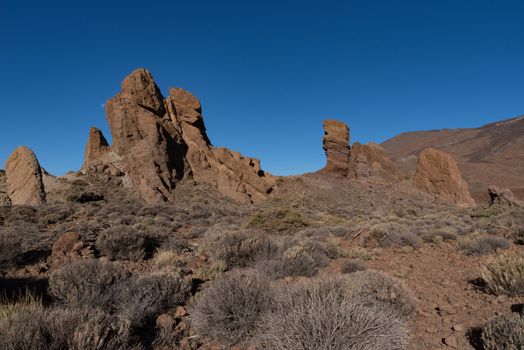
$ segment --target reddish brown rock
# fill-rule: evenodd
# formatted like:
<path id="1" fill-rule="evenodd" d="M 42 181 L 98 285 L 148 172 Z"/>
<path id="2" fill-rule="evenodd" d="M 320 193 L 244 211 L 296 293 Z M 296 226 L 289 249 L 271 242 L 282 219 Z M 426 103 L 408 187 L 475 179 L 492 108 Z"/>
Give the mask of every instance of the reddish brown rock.
<path id="1" fill-rule="evenodd" d="M 16 149 L 9 157 L 5 165 L 7 179 L 6 183 L 7 195 L 13 205 L 37 205 L 45 203 L 46 197 L 42 176 L 42 169 L 33 151 L 23 146 Z"/>
<path id="2" fill-rule="evenodd" d="M 86 171 L 100 163 L 105 153 L 109 152 L 109 145 L 106 139 L 103 134 L 99 129 L 92 127 L 90 130 L 89 136 L 85 151 L 84 161 L 82 169 Z"/>
<path id="3" fill-rule="evenodd" d="M 223 194 L 238 201 L 245 203 L 251 203 L 264 199 L 271 191 L 275 182 L 272 177 L 263 172 L 257 159 L 245 157 L 238 153 L 224 148 L 213 147 L 206 133 L 205 127 L 201 113 L 201 105 L 197 98 L 190 93 L 182 89 L 170 89 L 170 95 L 165 102 L 172 122 L 180 132 L 187 147 L 185 159 L 195 181 L 213 185 Z"/>
<path id="4" fill-rule="evenodd" d="M 173 199 L 170 191 L 175 187 L 176 178 L 182 178 L 184 171 L 183 157 L 184 149 L 181 137 L 171 121 L 166 115 L 163 98 L 149 71 L 142 69 L 137 69 L 123 80 L 121 92 L 106 103 L 107 118 L 109 123 L 113 141 L 111 148 L 116 154 L 123 158 L 124 170 L 130 177 L 135 187 L 146 202 L 151 203 Z"/>
<path id="5" fill-rule="evenodd" d="M 81 241 L 81 237 L 78 233 L 74 232 L 66 232 L 59 237 L 53 244 L 52 249 L 52 257 L 59 258 L 64 257 L 71 254 L 76 251 L 79 251 L 83 246 Z"/>
<path id="6" fill-rule="evenodd" d="M 336 120 L 324 120 L 323 125 L 324 129 L 323 148 L 326 154 L 327 161 L 326 165 L 322 170 L 323 173 L 344 176 L 348 176 L 349 172 L 349 165 L 350 149 L 349 145 L 350 139 L 348 126 L 344 123 Z"/>
<path id="7" fill-rule="evenodd" d="M 394 163 L 390 160 L 385 151 L 381 146 L 375 143 L 361 144 L 356 142 L 351 146 L 350 163 L 351 175 L 356 178 L 364 178 L 370 176 L 380 176 L 388 179 L 392 181 L 397 181 L 402 180 L 404 176 Z"/>
<path id="8" fill-rule="evenodd" d="M 495 205 L 512 206 L 519 207 L 524 206 L 524 202 L 517 199 L 514 195 L 510 189 L 501 189 L 496 186 L 492 185 L 488 189 L 488 193 L 490 198 L 488 203 L 491 205 Z"/>
<path id="9" fill-rule="evenodd" d="M 151 203 L 173 199 L 173 190 L 178 182 L 190 177 L 196 182 L 212 184 L 223 194 L 244 203 L 251 203 L 264 198 L 273 189 L 274 179 L 262 171 L 258 160 L 246 157 L 224 148 L 213 147 L 206 133 L 199 100 L 189 92 L 178 88 L 170 90 L 170 96 L 165 100 L 148 70 L 139 69 L 123 80 L 121 92 L 106 104 L 107 117 L 113 140 L 112 146 L 108 147 L 103 141 L 101 133 L 94 132 L 90 137 L 86 151 L 86 159 L 84 168 L 94 169 L 96 173 L 104 172 L 111 165 L 118 163 L 116 167 L 126 174 L 145 201 Z"/>
<path id="10" fill-rule="evenodd" d="M 435 198 L 440 198 L 460 206 L 467 207 L 475 206 L 476 204 L 469 192 L 467 184 L 462 177 L 458 167 L 455 161 L 451 155 L 432 148 L 423 150 L 419 156 L 417 168 L 413 180 L 415 185 L 422 190 L 435 196 Z"/>

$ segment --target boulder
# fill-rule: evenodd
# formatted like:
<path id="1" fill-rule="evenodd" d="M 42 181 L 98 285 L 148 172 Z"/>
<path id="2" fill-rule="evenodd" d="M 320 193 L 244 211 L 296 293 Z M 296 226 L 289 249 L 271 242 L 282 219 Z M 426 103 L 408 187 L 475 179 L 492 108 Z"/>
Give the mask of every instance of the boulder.
<path id="1" fill-rule="evenodd" d="M 13 205 L 38 205 L 46 202 L 46 195 L 43 180 L 42 169 L 33 151 L 23 145 L 14 151 L 9 157 L 5 165 L 7 177 L 6 185 L 7 191 L 7 195 Z"/>
<path id="2" fill-rule="evenodd" d="M 420 189 L 432 195 L 436 198 L 442 199 L 462 207 L 469 207 L 477 205 L 470 195 L 466 181 L 462 178 L 461 173 L 455 161 L 452 156 L 444 152 L 434 149 L 429 148 L 422 151 L 419 156 L 417 168 L 413 180 L 414 184 Z"/>
<path id="3" fill-rule="evenodd" d="M 323 125 L 324 131 L 323 144 L 323 148 L 326 154 L 327 162 L 325 167 L 320 171 L 323 173 L 342 176 L 348 176 L 349 172 L 349 168 L 350 148 L 349 144 L 350 140 L 349 131 L 349 127 L 343 122 L 335 120 L 324 120 Z"/>
<path id="4" fill-rule="evenodd" d="M 492 185 L 488 189 L 488 193 L 490 198 L 489 201 L 489 205 L 493 205 L 497 204 L 498 205 L 509 206 L 520 207 L 524 206 L 524 202 L 517 199 L 514 195 L 510 189 L 501 189 L 496 186 Z"/>

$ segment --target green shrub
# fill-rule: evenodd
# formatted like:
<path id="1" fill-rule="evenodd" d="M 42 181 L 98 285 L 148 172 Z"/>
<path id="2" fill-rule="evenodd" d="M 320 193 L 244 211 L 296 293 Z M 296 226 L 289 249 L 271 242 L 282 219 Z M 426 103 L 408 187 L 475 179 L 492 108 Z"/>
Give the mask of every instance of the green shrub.
<path id="1" fill-rule="evenodd" d="M 519 252 L 507 252 L 491 258 L 486 261 L 483 266 L 481 272 L 482 279 L 485 281 L 487 291 L 494 294 L 499 295 L 524 296 L 524 254 Z"/>
<path id="2" fill-rule="evenodd" d="M 524 318 L 521 314 L 515 313 L 501 316 L 494 319 L 489 322 L 482 328 L 481 339 L 484 350 L 517 350 L 524 349 Z"/>

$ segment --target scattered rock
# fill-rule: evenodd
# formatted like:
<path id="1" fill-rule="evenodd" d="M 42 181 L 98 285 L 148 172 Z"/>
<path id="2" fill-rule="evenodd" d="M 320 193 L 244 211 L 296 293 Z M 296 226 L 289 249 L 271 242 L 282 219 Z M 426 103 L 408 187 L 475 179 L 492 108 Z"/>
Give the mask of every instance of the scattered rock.
<path id="1" fill-rule="evenodd" d="M 488 189 L 488 193 L 490 198 L 489 201 L 489 206 L 493 205 L 498 204 L 496 205 L 511 206 L 520 207 L 524 206 L 524 202 L 516 199 L 514 195 L 510 189 L 501 189 L 496 186 L 492 185 Z"/>
<path id="2" fill-rule="evenodd" d="M 461 332 L 465 329 L 464 328 L 462 325 L 458 324 L 452 326 L 452 330 L 457 332 Z"/>
<path id="3" fill-rule="evenodd" d="M 468 185 L 463 179 L 456 163 L 452 156 L 439 150 L 429 148 L 422 151 L 419 156 L 417 168 L 413 180 L 416 186 L 422 190 L 439 198 L 445 200 L 462 207 L 471 207 L 477 205 L 468 190 Z"/>
<path id="4" fill-rule="evenodd" d="M 326 165 L 321 172 L 341 176 L 348 176 L 349 172 L 349 166 L 350 148 L 349 144 L 350 140 L 349 131 L 349 127 L 343 122 L 335 120 L 324 120 L 323 125 L 324 129 L 323 148 L 326 154 L 327 161 Z"/>
<path id="5" fill-rule="evenodd" d="M 451 335 L 443 339 L 444 344 L 452 348 L 457 348 L 458 346 L 458 342 L 456 337 Z"/>
<path id="6" fill-rule="evenodd" d="M 156 325 L 158 328 L 162 328 L 171 329 L 175 327 L 176 322 L 172 316 L 168 314 L 164 313 L 158 316 L 156 320 Z"/>
<path id="7" fill-rule="evenodd" d="M 56 258 L 66 256 L 81 249 L 82 243 L 80 234 L 73 232 L 66 232 L 59 237 L 53 244 L 52 249 L 52 256 Z"/>
<path id="8" fill-rule="evenodd" d="M 179 317 L 178 318 L 186 316 L 188 314 L 185 308 L 181 306 L 180 306 L 176 308 L 175 313 L 175 317 Z"/>
<path id="9" fill-rule="evenodd" d="M 43 180 L 42 169 L 33 151 L 23 145 L 14 151 L 9 157 L 5 165 L 5 169 L 7 177 L 6 185 L 7 195 L 13 205 L 38 205 L 46 202 L 46 195 Z"/>

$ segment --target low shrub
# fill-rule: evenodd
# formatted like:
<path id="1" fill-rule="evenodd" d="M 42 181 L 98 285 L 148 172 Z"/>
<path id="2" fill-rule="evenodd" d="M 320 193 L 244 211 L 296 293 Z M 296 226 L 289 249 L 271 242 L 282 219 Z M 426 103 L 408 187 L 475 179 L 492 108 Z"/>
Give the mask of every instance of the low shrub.
<path id="1" fill-rule="evenodd" d="M 96 241 L 96 247 L 102 255 L 108 256 L 111 260 L 125 260 L 138 261 L 144 259 L 146 252 L 147 237 L 136 229 L 132 227 L 123 225 L 112 227 L 101 232 Z"/>
<path id="2" fill-rule="evenodd" d="M 482 329 L 481 336 L 481 340 L 484 350 L 499 350 L 503 349 L 508 350 L 515 350 L 524 349 L 524 318 L 521 314 L 515 313 L 505 315 L 495 318 L 486 324 Z"/>
<path id="3" fill-rule="evenodd" d="M 491 258 L 486 261 L 483 266 L 481 272 L 481 276 L 485 283 L 486 290 L 493 294 L 499 295 L 524 296 L 524 254 L 519 252 L 507 252 Z"/>
<path id="4" fill-rule="evenodd" d="M 103 263 L 97 260 L 79 260 L 63 266 L 49 277 L 49 291 L 50 295 L 60 302 L 72 306 L 87 306 L 107 308 L 115 307 L 114 302 L 118 295 L 120 289 L 129 277 L 128 273 L 113 263 Z"/>
<path id="5" fill-rule="evenodd" d="M 319 267 L 319 263 L 307 253 L 303 253 L 293 257 L 283 257 L 276 259 L 261 262 L 257 267 L 257 270 L 261 272 L 265 277 L 272 279 L 281 279 L 287 277 L 313 277 L 318 273 Z"/>
<path id="6" fill-rule="evenodd" d="M 268 291 L 269 285 L 267 281 L 255 273 L 235 270 L 222 276 L 214 281 L 209 287 L 196 296 L 195 302 L 190 313 L 190 320 L 197 333 L 208 336 L 229 346 L 233 345 L 250 337 L 256 330 L 261 314 L 267 310 L 270 305 L 270 297 Z"/>
<path id="7" fill-rule="evenodd" d="M 341 280 L 317 280 L 310 282 L 301 283 L 291 286 L 282 286 L 274 291 L 274 301 L 271 310 L 263 314 L 260 321 L 259 330 L 256 334 L 255 341 L 260 348 L 283 350 L 288 350 L 300 348 L 305 350 L 328 349 L 338 350 L 347 349 L 378 350 L 396 350 L 405 349 L 407 345 L 407 339 L 406 330 L 401 320 L 387 309 L 378 304 L 372 305 L 365 303 L 358 299 L 348 298 L 345 282 Z"/>
<path id="8" fill-rule="evenodd" d="M 299 212 L 291 209 L 279 208 L 281 209 L 262 210 L 258 210 L 252 213 L 248 218 L 246 222 L 246 226 L 276 233 L 294 233 L 305 227 L 309 226 L 309 225 Z"/>
<path id="9" fill-rule="evenodd" d="M 509 241 L 502 237 L 492 236 L 479 236 L 474 238 L 464 239 L 459 241 L 459 248 L 464 251 L 467 255 L 484 255 L 489 254 L 494 252 L 498 249 L 508 249 L 510 246 Z"/>
<path id="10" fill-rule="evenodd" d="M 421 245 L 421 241 L 420 238 L 411 232 L 403 225 L 392 223 L 387 224 L 378 224 L 372 227 L 366 244 L 369 245 L 370 241 L 376 241 L 378 245 L 383 248 L 393 246 L 410 246 L 415 249 L 419 249 Z"/>
<path id="11" fill-rule="evenodd" d="M 367 268 L 363 262 L 359 259 L 344 259 L 341 264 L 340 271 L 345 274 L 347 274 L 366 270 Z"/>
<path id="12" fill-rule="evenodd" d="M 205 242 L 202 249 L 207 254 L 214 260 L 224 262 L 227 269 L 238 267 L 245 267 L 254 265 L 258 260 L 268 260 L 278 255 L 279 248 L 264 231 L 256 230 L 236 230 L 215 228 L 208 231 L 205 235 Z"/>
<path id="13" fill-rule="evenodd" d="M 363 300 L 366 304 L 373 305 L 381 304 L 383 308 L 387 308 L 392 313 L 403 319 L 408 319 L 415 315 L 417 311 L 416 303 L 410 293 L 397 281 L 379 272 L 370 270 L 359 271 L 352 274 L 348 277 L 347 288 L 352 298 Z"/>

